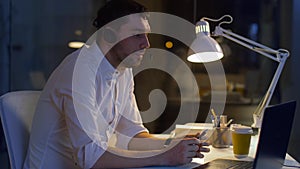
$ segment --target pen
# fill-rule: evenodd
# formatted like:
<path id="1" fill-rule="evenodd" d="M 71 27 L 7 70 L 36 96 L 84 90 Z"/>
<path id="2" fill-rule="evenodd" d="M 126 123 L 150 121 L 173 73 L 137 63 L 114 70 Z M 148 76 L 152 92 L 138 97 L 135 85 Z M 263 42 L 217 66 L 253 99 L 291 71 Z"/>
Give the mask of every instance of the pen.
<path id="1" fill-rule="evenodd" d="M 231 119 L 226 123 L 226 127 L 227 127 L 232 123 L 233 119 Z"/>
<path id="2" fill-rule="evenodd" d="M 200 141 L 201 139 L 201 138 L 205 136 L 207 132 L 208 129 L 206 129 L 202 131 L 197 137 Z"/>
<path id="3" fill-rule="evenodd" d="M 228 127 L 226 126 L 227 122 L 227 116 L 225 115 L 221 115 L 220 118 L 220 127 L 223 128 Z"/>
<path id="4" fill-rule="evenodd" d="M 218 116 L 216 114 L 213 108 L 212 107 L 211 112 L 212 113 L 214 120 L 213 121 L 214 127 L 219 127 L 220 125 L 220 120 Z"/>
<path id="5" fill-rule="evenodd" d="M 217 119 L 217 117 L 215 112 L 213 108 L 211 110 L 212 116 L 213 114 L 214 119 Z"/>

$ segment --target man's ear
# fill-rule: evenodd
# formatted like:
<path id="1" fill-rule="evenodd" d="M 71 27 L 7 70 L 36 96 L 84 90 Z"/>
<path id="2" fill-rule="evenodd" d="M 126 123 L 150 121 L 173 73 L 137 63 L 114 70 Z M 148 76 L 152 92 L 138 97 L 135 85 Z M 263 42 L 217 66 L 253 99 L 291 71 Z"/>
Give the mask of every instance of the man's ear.
<path id="1" fill-rule="evenodd" d="M 117 37 L 116 33 L 113 29 L 108 27 L 109 28 L 104 28 L 102 32 L 103 37 L 104 41 L 106 41 L 108 43 L 113 44 L 111 43 L 116 43 L 117 39 Z"/>

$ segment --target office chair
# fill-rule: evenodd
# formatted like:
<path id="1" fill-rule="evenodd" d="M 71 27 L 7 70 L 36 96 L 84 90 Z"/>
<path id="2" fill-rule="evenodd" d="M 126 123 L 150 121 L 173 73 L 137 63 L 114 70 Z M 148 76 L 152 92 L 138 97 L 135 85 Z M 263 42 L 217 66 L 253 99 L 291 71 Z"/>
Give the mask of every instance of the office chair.
<path id="1" fill-rule="evenodd" d="M 32 121 L 35 110 L 35 108 L 41 92 L 39 91 L 16 91 L 14 92 L 10 92 L 5 94 L 0 97 L 0 115 L 3 127 L 6 142 L 7 146 L 10 163 L 12 169 L 22 169 L 24 161 L 26 156 L 29 139 Z"/>

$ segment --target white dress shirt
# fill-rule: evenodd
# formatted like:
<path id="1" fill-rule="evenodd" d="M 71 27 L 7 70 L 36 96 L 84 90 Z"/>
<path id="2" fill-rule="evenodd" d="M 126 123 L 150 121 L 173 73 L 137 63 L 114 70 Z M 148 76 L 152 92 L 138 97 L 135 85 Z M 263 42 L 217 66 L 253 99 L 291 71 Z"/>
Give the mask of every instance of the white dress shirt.
<path id="1" fill-rule="evenodd" d="M 143 125 L 133 92 L 134 88 L 132 69 L 127 69 L 120 71 L 114 68 L 103 55 L 94 41 L 90 46 L 86 45 L 68 56 L 64 60 L 52 74 L 44 88 L 37 106 L 35 115 L 33 121 L 29 146 L 27 155 L 23 169 L 52 169 L 91 168 L 99 158 L 105 151 L 112 141 L 111 137 L 114 133 L 117 137 L 116 147 L 126 149 L 131 138 L 141 132 L 149 132 Z"/>

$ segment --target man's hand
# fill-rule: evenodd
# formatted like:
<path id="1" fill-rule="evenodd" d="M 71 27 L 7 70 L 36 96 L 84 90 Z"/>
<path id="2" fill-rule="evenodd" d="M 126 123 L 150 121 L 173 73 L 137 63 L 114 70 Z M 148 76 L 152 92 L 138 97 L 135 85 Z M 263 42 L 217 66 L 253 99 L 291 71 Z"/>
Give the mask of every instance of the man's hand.
<path id="1" fill-rule="evenodd" d="M 192 161 L 192 158 L 202 158 L 205 156 L 200 152 L 209 152 L 210 150 L 209 148 L 205 147 L 205 146 L 209 145 L 206 143 L 202 143 L 198 138 L 194 137 L 184 137 L 184 138 L 172 140 L 171 144 L 167 147 L 167 150 L 164 155 L 167 163 L 166 165 L 178 165 L 188 163 Z"/>

